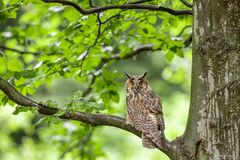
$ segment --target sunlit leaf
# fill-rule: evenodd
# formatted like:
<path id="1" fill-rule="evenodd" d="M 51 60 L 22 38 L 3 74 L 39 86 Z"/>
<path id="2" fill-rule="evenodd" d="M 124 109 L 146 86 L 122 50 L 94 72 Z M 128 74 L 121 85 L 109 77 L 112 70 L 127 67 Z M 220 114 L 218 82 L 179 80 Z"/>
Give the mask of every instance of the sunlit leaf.
<path id="1" fill-rule="evenodd" d="M 172 61 L 172 60 L 174 57 L 174 51 L 173 53 L 170 49 L 166 54 L 166 57 L 168 61 Z"/>
<path id="2" fill-rule="evenodd" d="M 16 115 L 22 112 L 26 112 L 30 110 L 29 109 L 28 107 L 20 106 L 18 105 L 15 109 L 15 110 L 12 114 Z"/>

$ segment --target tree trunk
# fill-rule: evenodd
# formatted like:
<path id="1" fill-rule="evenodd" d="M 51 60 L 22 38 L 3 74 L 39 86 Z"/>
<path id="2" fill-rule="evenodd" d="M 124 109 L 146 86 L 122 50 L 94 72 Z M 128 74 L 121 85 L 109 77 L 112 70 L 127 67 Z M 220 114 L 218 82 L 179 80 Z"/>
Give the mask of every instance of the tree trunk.
<path id="1" fill-rule="evenodd" d="M 189 156 L 193 159 L 210 160 L 240 160 L 240 74 L 240 0 L 195 0 L 193 8 L 194 12 L 193 47 L 191 102 L 187 127 L 183 139 L 183 144 L 189 152 Z M 186 156 L 180 155 L 174 159 L 187 159 Z"/>

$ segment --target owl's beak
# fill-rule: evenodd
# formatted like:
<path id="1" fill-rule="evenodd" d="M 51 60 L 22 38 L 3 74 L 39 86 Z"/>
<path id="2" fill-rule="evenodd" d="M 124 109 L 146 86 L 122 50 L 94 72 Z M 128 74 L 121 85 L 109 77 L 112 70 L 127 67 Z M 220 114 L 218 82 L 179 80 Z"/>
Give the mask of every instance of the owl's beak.
<path id="1" fill-rule="evenodd" d="M 139 90 L 139 86 L 137 85 L 135 85 L 134 88 L 135 91 L 138 91 Z"/>

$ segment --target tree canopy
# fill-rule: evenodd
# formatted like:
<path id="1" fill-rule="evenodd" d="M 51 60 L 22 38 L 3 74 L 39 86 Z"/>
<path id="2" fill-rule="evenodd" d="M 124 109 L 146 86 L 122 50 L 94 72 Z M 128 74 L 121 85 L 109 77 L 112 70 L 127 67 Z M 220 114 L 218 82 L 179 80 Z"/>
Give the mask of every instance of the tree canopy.
<path id="1" fill-rule="evenodd" d="M 0 106 L 13 106 L 12 108 L 6 107 L 0 111 L 1 118 L 0 123 L 5 123 L 0 129 L 6 131 L 0 133 L 4 140 L 0 145 L 0 158 L 5 159 L 11 157 L 24 159 L 31 156 L 35 159 L 42 159 L 43 154 L 48 159 L 69 159 L 82 157 L 82 159 L 111 158 L 121 157 L 125 153 L 130 160 L 136 151 L 142 147 L 140 141 L 134 139 L 130 133 L 107 127 L 99 128 L 94 126 L 103 125 L 114 126 L 128 131 L 138 136 L 139 132 L 125 124 L 124 70 L 134 74 L 139 74 L 148 71 L 151 85 L 163 100 L 164 108 L 164 114 L 167 123 L 166 136 L 172 140 L 183 132 L 188 108 L 186 100 L 188 96 L 190 83 L 190 64 L 192 35 L 191 31 L 192 19 L 192 5 L 184 0 L 180 1 L 176 0 L 169 1 L 145 0 L 140 1 L 126 0 L 88 0 L 41 0 L 0 0 L 0 78 L 1 83 Z M 12 118 L 7 118 L 9 111 L 18 116 Z M 128 143 L 139 142 L 131 154 L 130 150 L 136 146 Z M 154 151 L 152 157 L 156 155 L 164 157 L 163 155 Z M 180 116 L 172 121 L 170 117 Z M 5 154 L 6 147 L 10 152 Z M 175 124 L 179 120 L 179 127 Z M 146 155 L 151 152 L 145 151 Z"/>

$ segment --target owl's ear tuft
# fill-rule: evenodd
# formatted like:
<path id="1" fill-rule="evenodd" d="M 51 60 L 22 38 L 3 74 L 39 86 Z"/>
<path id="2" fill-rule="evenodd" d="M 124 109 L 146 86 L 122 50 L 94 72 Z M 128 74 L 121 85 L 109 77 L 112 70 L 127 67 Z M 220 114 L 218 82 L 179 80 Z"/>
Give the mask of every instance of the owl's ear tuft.
<path id="1" fill-rule="evenodd" d="M 147 74 L 147 72 L 143 73 L 140 77 L 141 78 L 145 78 L 145 77 Z"/>
<path id="2" fill-rule="evenodd" d="M 133 77 L 132 76 L 126 72 L 125 73 L 125 74 L 129 79 Z"/>

